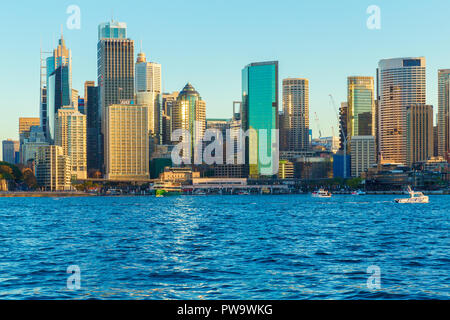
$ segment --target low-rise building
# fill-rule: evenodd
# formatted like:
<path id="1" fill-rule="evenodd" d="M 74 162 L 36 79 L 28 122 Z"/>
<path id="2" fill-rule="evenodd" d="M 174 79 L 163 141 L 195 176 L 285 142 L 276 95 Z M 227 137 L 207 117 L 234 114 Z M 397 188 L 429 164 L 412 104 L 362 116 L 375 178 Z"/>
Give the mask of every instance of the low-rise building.
<path id="1" fill-rule="evenodd" d="M 72 189 L 71 182 L 71 162 L 69 156 L 65 155 L 62 147 L 54 145 L 50 145 L 48 146 L 42 146 L 37 149 L 36 158 L 36 176 L 37 184 L 42 187 L 42 189 L 50 191 L 66 191 Z"/>

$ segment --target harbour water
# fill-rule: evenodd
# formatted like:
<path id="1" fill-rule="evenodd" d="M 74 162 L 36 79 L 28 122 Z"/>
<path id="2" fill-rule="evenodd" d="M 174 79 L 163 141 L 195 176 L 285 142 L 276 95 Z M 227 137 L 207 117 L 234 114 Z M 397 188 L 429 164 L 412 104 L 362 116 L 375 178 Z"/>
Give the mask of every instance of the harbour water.
<path id="1" fill-rule="evenodd" d="M 330 199 L 319 199 L 306 195 L 246 196 L 178 196 L 158 198 L 152 196 L 132 197 L 24 198 L 0 198 L 0 299 L 450 299 L 450 196 L 430 196 L 430 204 L 394 204 L 395 195 L 375 196 L 336 195 Z M 67 289 L 67 269 L 72 264 L 80 267 L 80 289 Z M 369 266 L 380 267 L 380 288 L 369 288 L 366 283 L 371 274 L 366 272 Z"/>

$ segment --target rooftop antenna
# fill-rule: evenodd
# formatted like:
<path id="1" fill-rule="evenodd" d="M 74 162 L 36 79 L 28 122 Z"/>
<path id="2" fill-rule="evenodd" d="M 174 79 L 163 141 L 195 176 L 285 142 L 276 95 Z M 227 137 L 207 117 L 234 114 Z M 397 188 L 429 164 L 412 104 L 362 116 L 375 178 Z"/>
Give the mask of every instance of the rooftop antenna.
<path id="1" fill-rule="evenodd" d="M 114 16 L 113 9 L 111 9 L 111 22 L 114 22 Z"/>

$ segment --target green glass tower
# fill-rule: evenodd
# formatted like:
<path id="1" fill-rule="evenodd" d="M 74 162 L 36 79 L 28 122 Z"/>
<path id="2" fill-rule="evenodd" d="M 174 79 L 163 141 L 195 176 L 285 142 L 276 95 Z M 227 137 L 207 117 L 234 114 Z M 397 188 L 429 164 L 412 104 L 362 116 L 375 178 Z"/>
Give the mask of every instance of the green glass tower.
<path id="1" fill-rule="evenodd" d="M 274 134 L 273 129 L 278 129 L 278 61 L 252 63 L 246 66 L 242 71 L 242 127 L 244 131 L 251 129 L 255 130 L 256 135 L 250 134 L 245 145 L 245 162 L 248 166 L 250 178 L 258 178 L 262 176 L 269 176 L 276 174 L 273 161 L 267 162 L 262 160 L 261 155 L 265 153 L 265 157 L 272 159 L 273 151 L 272 142 L 278 137 L 271 137 Z M 265 132 L 267 140 L 264 147 L 262 143 Z"/>

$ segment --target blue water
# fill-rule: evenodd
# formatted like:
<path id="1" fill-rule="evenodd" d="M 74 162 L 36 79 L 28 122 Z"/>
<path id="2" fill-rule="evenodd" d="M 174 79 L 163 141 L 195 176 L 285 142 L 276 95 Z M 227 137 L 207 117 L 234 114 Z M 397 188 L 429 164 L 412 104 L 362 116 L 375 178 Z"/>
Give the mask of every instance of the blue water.
<path id="1" fill-rule="evenodd" d="M 318 199 L 302 195 L 273 196 L 178 196 L 161 198 L 145 197 L 37 198 L 0 198 L 0 299 L 279 299 L 450 299 L 450 221 L 450 196 L 431 196 L 429 204 L 393 204 L 394 196 L 336 196 L 331 199 Z M 69 290 L 66 285 L 68 265 L 78 265 L 81 271 L 80 290 Z M 375 265 L 380 268 L 381 289 L 369 289 L 367 267 Z"/>

